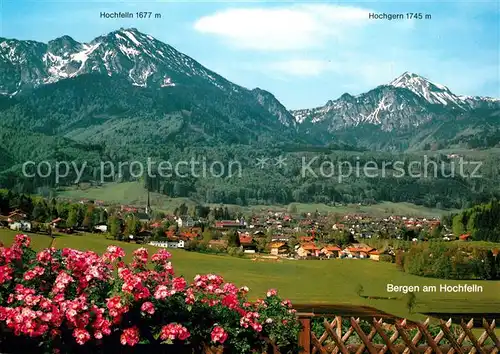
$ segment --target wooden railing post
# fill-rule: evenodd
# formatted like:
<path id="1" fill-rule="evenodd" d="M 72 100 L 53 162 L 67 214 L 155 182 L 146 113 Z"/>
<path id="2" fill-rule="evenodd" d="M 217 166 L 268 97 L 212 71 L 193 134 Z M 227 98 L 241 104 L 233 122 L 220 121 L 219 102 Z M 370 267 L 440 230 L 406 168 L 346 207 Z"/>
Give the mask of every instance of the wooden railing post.
<path id="1" fill-rule="evenodd" d="M 311 354 L 311 318 L 313 314 L 299 314 L 298 318 L 300 323 L 302 327 L 301 331 L 299 334 L 299 345 L 301 348 L 301 354 Z"/>

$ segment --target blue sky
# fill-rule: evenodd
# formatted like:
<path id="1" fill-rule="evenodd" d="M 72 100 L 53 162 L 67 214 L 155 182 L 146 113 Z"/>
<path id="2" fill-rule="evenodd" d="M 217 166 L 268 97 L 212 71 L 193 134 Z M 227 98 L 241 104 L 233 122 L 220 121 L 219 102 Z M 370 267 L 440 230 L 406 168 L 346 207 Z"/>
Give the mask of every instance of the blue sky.
<path id="1" fill-rule="evenodd" d="M 293 109 L 318 106 L 347 92 L 358 94 L 390 81 L 405 71 L 414 72 L 446 86 L 458 94 L 500 96 L 500 6 L 498 1 L 427 1 L 411 2 L 365 1 L 309 2 L 287 1 L 263 2 L 221 1 L 217 2 L 121 1 L 112 2 L 92 1 L 47 1 L 3 0 L 0 10 L 0 36 L 11 38 L 36 40 L 45 42 L 65 34 L 81 42 L 87 42 L 97 36 L 122 27 L 134 27 L 167 43 L 232 81 L 249 88 L 259 87 L 270 91 L 287 107 Z M 161 14 L 161 19 L 99 19 L 100 11 L 149 11 Z M 371 20 L 367 17 L 370 12 L 395 14 L 412 12 L 432 15 L 432 20 Z"/>

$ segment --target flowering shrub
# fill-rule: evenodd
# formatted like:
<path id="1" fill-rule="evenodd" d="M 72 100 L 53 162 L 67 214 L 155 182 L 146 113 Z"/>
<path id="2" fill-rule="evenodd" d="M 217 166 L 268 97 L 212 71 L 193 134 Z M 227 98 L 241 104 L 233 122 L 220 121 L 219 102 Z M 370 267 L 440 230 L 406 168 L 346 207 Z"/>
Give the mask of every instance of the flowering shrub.
<path id="1" fill-rule="evenodd" d="M 90 251 L 84 252 L 72 249 L 46 249 L 37 253 L 30 248 L 30 239 L 25 235 L 17 235 L 12 247 L 0 247 L 0 323 L 3 342 L 20 338 L 24 343 L 28 341 L 46 349 L 66 352 L 109 345 L 116 346 L 134 346 L 138 344 L 165 345 L 189 347 L 199 353 L 205 345 L 223 347 L 225 353 L 245 353 L 261 350 L 266 346 L 266 339 L 270 339 L 284 352 L 297 352 L 297 337 L 300 327 L 290 302 L 279 298 L 275 290 L 269 290 L 264 299 L 251 304 L 247 299 L 248 288 L 224 282 L 223 278 L 214 274 L 196 276 L 190 285 L 183 277 L 176 277 L 170 261 L 170 253 L 162 249 L 150 257 L 146 248 L 140 248 L 134 252 L 133 261 L 127 264 L 122 260 L 125 254 L 121 248 L 110 245 L 102 256 Z"/>

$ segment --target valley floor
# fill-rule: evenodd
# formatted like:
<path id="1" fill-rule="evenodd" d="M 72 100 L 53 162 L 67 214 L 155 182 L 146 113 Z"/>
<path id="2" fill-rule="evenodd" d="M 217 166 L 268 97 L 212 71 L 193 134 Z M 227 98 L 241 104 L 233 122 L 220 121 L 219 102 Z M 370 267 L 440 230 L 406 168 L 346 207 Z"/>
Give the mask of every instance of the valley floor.
<path id="1" fill-rule="evenodd" d="M 337 259 L 318 261 L 253 261 L 247 258 L 239 258 L 222 255 L 210 255 L 174 249 L 169 251 L 173 254 L 172 262 L 177 275 L 183 275 L 189 280 L 199 273 L 215 273 L 240 286 L 246 285 L 251 289 L 250 296 L 254 299 L 265 294 L 269 288 L 276 288 L 283 297 L 288 298 L 297 304 L 313 305 L 330 304 L 361 305 L 370 306 L 392 314 L 416 320 L 425 319 L 424 313 L 434 312 L 455 313 L 491 313 L 498 312 L 500 308 L 500 281 L 461 281 L 426 278 L 415 276 L 399 271 L 395 264 L 365 260 L 345 259 Z M 93 250 L 101 254 L 109 244 L 116 244 L 124 248 L 129 259 L 134 249 L 143 246 L 135 244 L 109 240 L 103 235 L 82 234 L 57 236 L 54 246 L 58 248 L 69 247 L 84 250 Z M 388 293 L 387 284 L 417 286 L 433 285 L 437 287 L 438 292 L 416 292 L 417 306 L 413 314 L 409 314 L 405 306 L 404 293 Z M 452 285 L 465 284 L 476 284 L 484 288 L 482 293 L 439 293 L 440 284 Z M 34 249 L 48 248 L 52 239 L 43 235 L 30 235 Z M 0 241 L 9 245 L 17 232 L 0 228 Z M 356 295 L 356 289 L 360 283 L 364 289 L 363 297 Z M 370 299 L 369 297 L 391 297 L 396 299 Z M 153 253 L 156 249 L 151 246 L 145 246 Z"/>
<path id="2" fill-rule="evenodd" d="M 355 213 L 363 213 L 375 216 L 402 215 L 408 216 L 431 217 L 440 217 L 445 214 L 457 211 L 455 210 L 450 210 L 430 208 L 410 203 L 402 203 L 383 202 L 376 204 L 367 206 L 354 204 L 339 206 L 333 206 L 322 204 L 311 204 L 293 203 L 298 213 L 319 211 L 323 212 L 344 214 Z M 57 197 L 69 199 L 76 201 L 83 199 L 92 200 L 100 200 L 106 203 L 142 206 L 146 206 L 147 200 L 147 193 L 141 182 L 125 182 L 123 183 L 109 183 L 99 187 L 93 187 L 67 188 L 58 192 Z M 183 203 L 190 207 L 198 203 L 187 198 L 173 198 L 157 193 L 151 193 L 151 205 L 153 209 L 160 210 L 171 214 L 177 207 Z M 233 209 L 248 213 L 266 210 L 286 211 L 289 205 L 262 205 L 242 206 L 234 205 L 229 207 Z"/>

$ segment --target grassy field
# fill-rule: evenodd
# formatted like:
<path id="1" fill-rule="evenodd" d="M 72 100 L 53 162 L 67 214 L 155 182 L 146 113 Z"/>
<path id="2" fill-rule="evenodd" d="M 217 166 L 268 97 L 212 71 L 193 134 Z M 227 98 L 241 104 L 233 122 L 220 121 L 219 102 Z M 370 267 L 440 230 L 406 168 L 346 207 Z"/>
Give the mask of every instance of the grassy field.
<path id="1" fill-rule="evenodd" d="M 171 250 L 173 263 L 176 274 L 185 276 L 189 279 L 200 273 L 216 273 L 222 275 L 226 280 L 250 287 L 252 298 L 262 297 L 269 288 L 276 288 L 284 296 L 299 304 L 343 304 L 371 306 L 392 314 L 417 320 L 424 319 L 423 312 L 480 313 L 498 312 L 500 308 L 500 281 L 452 281 L 418 277 L 399 271 L 394 264 L 364 260 L 286 261 L 281 262 L 267 261 L 253 261 L 249 259 L 218 255 L 209 255 L 189 252 L 182 250 Z M 481 293 L 432 293 L 420 292 L 416 293 L 417 305 L 414 315 L 407 312 L 402 294 L 387 293 L 387 284 L 402 285 L 435 285 L 439 289 L 440 284 L 455 285 L 464 283 L 482 285 L 485 291 Z M 130 255 L 139 245 L 107 240 L 103 235 L 65 235 L 57 237 L 55 247 L 60 248 L 66 247 L 103 252 L 109 244 L 119 244 Z M 48 247 L 51 241 L 48 236 L 31 235 L 33 247 L 37 249 Z M 357 284 L 363 284 L 365 296 L 396 297 L 396 300 L 379 300 L 363 298 L 356 295 Z M 16 232 L 4 229 L 0 229 L 0 240 L 6 244 L 10 244 Z M 153 252 L 154 247 L 146 246 Z"/>
<path id="2" fill-rule="evenodd" d="M 100 200 L 114 204 L 121 204 L 142 206 L 146 206 L 147 202 L 147 193 L 141 182 L 126 182 L 122 183 L 111 183 L 98 187 L 91 187 L 67 188 L 58 192 L 57 197 L 79 200 L 83 199 L 94 200 Z M 157 193 L 150 193 L 151 205 L 157 210 L 169 211 L 169 213 L 184 202 L 188 207 L 197 204 L 187 198 L 170 198 L 164 195 Z"/>
<path id="3" fill-rule="evenodd" d="M 354 204 L 338 207 L 330 206 L 323 204 L 309 204 L 293 203 L 299 213 L 316 211 L 323 212 L 344 214 L 353 213 L 363 213 L 375 216 L 398 215 L 429 217 L 439 217 L 455 210 L 445 210 L 432 208 L 428 208 L 409 203 L 401 203 L 383 202 L 374 205 L 366 206 L 362 206 Z M 58 197 L 67 198 L 77 200 L 83 199 L 96 200 L 101 200 L 110 203 L 146 206 L 147 200 L 147 194 L 141 182 L 126 182 L 122 183 L 112 183 L 106 184 L 100 187 L 81 188 L 68 188 L 57 193 Z M 196 204 L 196 202 L 187 198 L 173 198 L 157 193 L 151 193 L 151 206 L 155 209 L 170 212 L 183 203 L 190 207 Z M 272 210 L 279 211 L 287 211 L 289 206 L 285 205 L 280 206 L 256 205 L 245 207 L 234 205 L 228 205 L 229 209 L 240 211 L 244 213 Z"/>

